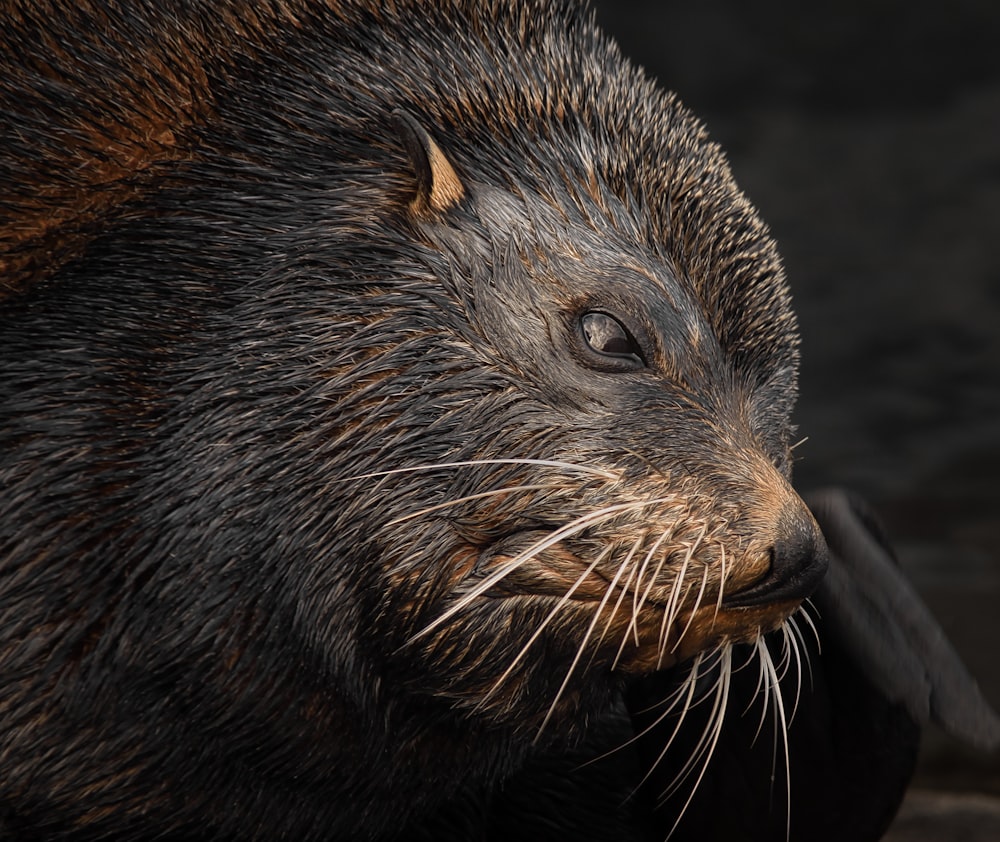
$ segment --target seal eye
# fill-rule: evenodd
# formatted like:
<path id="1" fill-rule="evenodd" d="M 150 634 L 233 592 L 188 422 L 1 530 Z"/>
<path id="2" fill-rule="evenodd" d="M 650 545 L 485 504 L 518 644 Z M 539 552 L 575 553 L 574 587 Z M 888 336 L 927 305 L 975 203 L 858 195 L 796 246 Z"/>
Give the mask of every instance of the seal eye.
<path id="1" fill-rule="evenodd" d="M 617 368 L 623 364 L 628 368 L 645 366 L 644 357 L 637 341 L 621 322 L 607 313 L 596 311 L 586 312 L 581 318 L 580 324 L 584 339 L 589 348 Z"/>

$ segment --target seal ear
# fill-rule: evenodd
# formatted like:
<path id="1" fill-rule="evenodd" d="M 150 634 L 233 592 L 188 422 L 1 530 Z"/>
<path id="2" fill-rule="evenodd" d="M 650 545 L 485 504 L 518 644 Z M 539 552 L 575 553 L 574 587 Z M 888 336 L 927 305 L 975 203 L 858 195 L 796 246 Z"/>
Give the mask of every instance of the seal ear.
<path id="1" fill-rule="evenodd" d="M 396 109 L 391 116 L 404 143 L 415 172 L 417 192 L 410 205 L 411 212 L 417 216 L 425 217 L 433 213 L 442 213 L 455 206 L 465 196 L 465 187 L 446 156 L 431 136 L 410 113 L 402 109 Z"/>

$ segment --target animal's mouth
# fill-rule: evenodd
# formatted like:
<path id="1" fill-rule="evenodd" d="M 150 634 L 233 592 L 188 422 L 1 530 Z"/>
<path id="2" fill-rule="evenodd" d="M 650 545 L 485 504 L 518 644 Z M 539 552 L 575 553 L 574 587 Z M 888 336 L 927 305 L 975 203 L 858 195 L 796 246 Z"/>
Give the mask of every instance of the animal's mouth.
<path id="1" fill-rule="evenodd" d="M 501 540 L 480 555 L 480 569 L 506 571 L 482 595 L 495 598 L 544 597 L 559 599 L 567 610 L 578 610 L 592 617 L 595 611 L 605 613 L 606 638 L 623 641 L 615 660 L 618 667 L 628 672 L 646 672 L 667 667 L 723 642 L 749 642 L 781 625 L 817 587 L 828 567 L 827 549 L 817 529 L 811 532 L 807 524 L 796 534 L 794 530 L 768 551 L 766 561 L 761 556 L 745 562 L 743 574 L 732 576 L 733 590 L 705 587 L 708 577 L 704 568 L 690 572 L 677 588 L 676 578 L 647 584 L 619 569 L 609 560 L 602 565 L 599 551 L 589 551 L 591 558 L 561 542 L 545 543 L 549 532 L 525 531 Z M 740 559 L 733 558 L 730 569 L 740 571 Z"/>
<path id="2" fill-rule="evenodd" d="M 603 598 L 609 589 L 618 586 L 627 589 L 632 586 L 620 576 L 608 573 L 612 562 L 603 565 L 587 558 L 560 541 L 545 546 L 549 533 L 538 529 L 516 533 L 495 543 L 481 554 L 477 567 L 483 572 L 508 565 L 509 569 L 484 595 L 498 597 L 517 595 L 555 596 L 586 601 Z M 734 589 L 723 586 L 722 607 L 728 610 L 759 608 L 767 605 L 802 600 L 812 593 L 825 575 L 828 565 L 828 550 L 817 530 L 814 534 L 792 536 L 769 549 L 765 565 L 754 560 L 753 569 L 762 571 L 749 577 L 730 576 L 727 581 L 741 583 Z M 654 585 L 647 590 L 645 599 L 655 605 L 663 605 L 675 599 L 672 582 L 666 586 Z"/>

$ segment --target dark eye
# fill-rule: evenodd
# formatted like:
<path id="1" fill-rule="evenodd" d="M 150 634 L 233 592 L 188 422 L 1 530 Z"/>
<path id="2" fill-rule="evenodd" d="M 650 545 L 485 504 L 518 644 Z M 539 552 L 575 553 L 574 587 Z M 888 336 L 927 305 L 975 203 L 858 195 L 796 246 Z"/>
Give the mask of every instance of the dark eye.
<path id="1" fill-rule="evenodd" d="M 585 342 L 591 349 L 602 357 L 609 358 L 608 363 L 624 363 L 631 368 L 645 365 L 642 351 L 638 343 L 621 322 L 607 313 L 593 311 L 585 313 L 581 318 L 580 324 Z"/>

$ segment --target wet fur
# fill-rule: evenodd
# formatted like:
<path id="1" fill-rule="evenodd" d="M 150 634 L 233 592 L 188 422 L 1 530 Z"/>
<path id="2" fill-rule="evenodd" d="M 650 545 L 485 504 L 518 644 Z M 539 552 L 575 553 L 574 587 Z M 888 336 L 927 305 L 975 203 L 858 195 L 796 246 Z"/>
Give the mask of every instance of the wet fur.
<path id="1" fill-rule="evenodd" d="M 590 723 L 616 708 L 628 679 L 728 638 L 752 639 L 795 607 L 697 621 L 680 644 L 686 613 L 657 614 L 642 646 L 634 646 L 642 592 L 705 608 L 721 599 L 727 551 L 733 590 L 761 576 L 794 496 L 787 485 L 798 337 L 774 244 L 696 119 L 628 62 L 583 12 L 561 4 L 323 4 L 294 2 L 191 4 L 167 15 L 157 3 L 5 3 L 0 31 L 0 101 L 7 129 L 0 144 L 0 361 L 0 530 L 0 800 L 7 831 L 21 838 L 361 838 L 392 834 L 465 786 L 492 787 L 542 751 L 578 741 Z M 643 372 L 596 371 L 582 352 L 573 318 L 587 308 L 626 313 L 651 354 Z M 402 107 L 439 143 L 463 189 L 420 205 L 419 173 L 393 113 Z M 601 510 L 608 514 L 532 554 L 552 530 Z M 614 573 L 633 604 L 614 610 Z M 585 635 L 601 595 L 609 596 L 595 632 Z M 603 555 L 599 578 L 580 567 Z"/>

